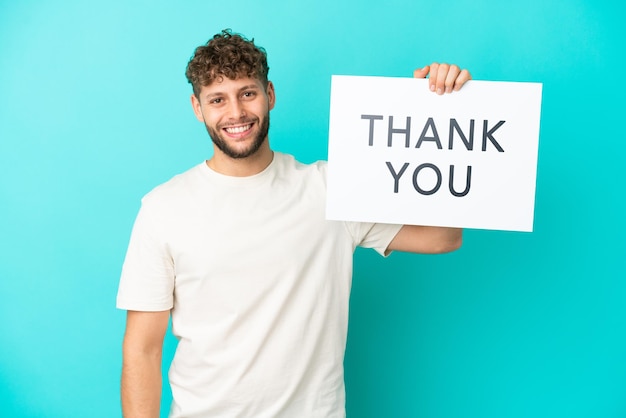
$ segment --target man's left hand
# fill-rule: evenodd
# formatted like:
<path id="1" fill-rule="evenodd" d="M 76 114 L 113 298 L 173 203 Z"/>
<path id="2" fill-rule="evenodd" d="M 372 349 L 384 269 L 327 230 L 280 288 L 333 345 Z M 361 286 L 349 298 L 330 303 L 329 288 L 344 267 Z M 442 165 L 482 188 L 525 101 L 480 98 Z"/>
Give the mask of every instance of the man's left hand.
<path id="1" fill-rule="evenodd" d="M 461 70 L 458 66 L 453 64 L 439 63 L 434 62 L 430 65 L 415 70 L 413 74 L 414 78 L 424 78 L 429 75 L 429 86 L 430 90 L 440 95 L 454 91 L 458 91 L 471 77 L 470 73 L 465 69 Z"/>

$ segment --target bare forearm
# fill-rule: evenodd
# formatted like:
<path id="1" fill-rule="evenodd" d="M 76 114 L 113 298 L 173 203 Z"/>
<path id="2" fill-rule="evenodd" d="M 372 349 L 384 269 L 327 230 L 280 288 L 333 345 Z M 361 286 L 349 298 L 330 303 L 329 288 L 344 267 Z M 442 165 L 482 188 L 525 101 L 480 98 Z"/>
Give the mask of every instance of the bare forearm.
<path id="1" fill-rule="evenodd" d="M 161 357 L 160 353 L 129 353 L 125 350 L 122 374 L 121 394 L 123 415 L 124 418 L 157 418 L 159 415 L 162 381 L 161 374 Z"/>
<path id="2" fill-rule="evenodd" d="M 438 241 L 440 244 L 440 248 L 433 252 L 438 253 L 445 253 L 457 250 L 461 247 L 463 239 L 463 228 L 439 227 L 430 227 L 435 229 L 435 233 L 438 237 Z"/>
<path id="3" fill-rule="evenodd" d="M 121 393 L 123 414 L 124 418 L 157 418 L 159 414 L 162 382 L 161 374 L 162 346 L 169 319 L 169 311 L 150 312 L 128 311 L 127 316 L 126 331 L 124 336 L 123 349 L 122 382 Z"/>
<path id="4" fill-rule="evenodd" d="M 457 228 L 406 225 L 405 224 L 389 245 L 388 250 L 421 253 L 434 254 L 450 252 L 459 248 L 462 243 L 462 229 Z"/>

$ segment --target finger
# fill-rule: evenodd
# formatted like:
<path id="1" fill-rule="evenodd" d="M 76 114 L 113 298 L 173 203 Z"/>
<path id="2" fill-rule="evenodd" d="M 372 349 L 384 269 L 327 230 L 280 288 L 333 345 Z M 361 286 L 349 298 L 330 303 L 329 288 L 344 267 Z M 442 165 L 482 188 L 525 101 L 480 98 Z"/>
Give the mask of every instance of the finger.
<path id="1" fill-rule="evenodd" d="M 430 65 L 429 87 L 429 89 L 434 92 L 436 89 L 436 85 L 439 66 L 439 64 L 435 62 Z"/>
<path id="2" fill-rule="evenodd" d="M 443 63 L 439 65 L 437 72 L 437 79 L 435 83 L 436 87 L 436 92 L 438 95 L 442 95 L 445 91 L 445 84 L 447 75 L 449 71 L 450 67 L 448 64 Z"/>
<path id="3" fill-rule="evenodd" d="M 428 74 L 430 70 L 430 66 L 427 65 L 426 67 L 420 68 L 414 70 L 413 75 L 414 78 L 425 78 Z"/>
<path id="4" fill-rule="evenodd" d="M 450 65 L 444 84 L 445 86 L 445 91 L 446 93 L 450 93 L 452 92 L 455 85 L 455 81 L 459 75 L 461 71 L 459 67 L 456 65 Z"/>
<path id="5" fill-rule="evenodd" d="M 461 71 L 459 75 L 456 79 L 454 85 L 454 90 L 456 91 L 460 90 L 463 85 L 469 80 L 471 80 L 471 75 L 468 70 L 465 69 Z"/>

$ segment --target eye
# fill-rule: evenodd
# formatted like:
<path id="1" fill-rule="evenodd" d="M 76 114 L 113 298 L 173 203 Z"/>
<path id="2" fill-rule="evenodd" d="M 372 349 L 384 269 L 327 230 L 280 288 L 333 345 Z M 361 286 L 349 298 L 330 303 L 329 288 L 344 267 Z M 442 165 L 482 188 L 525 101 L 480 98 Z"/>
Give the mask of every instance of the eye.
<path id="1" fill-rule="evenodd" d="M 223 99 L 221 98 L 214 98 L 209 101 L 210 104 L 221 104 L 223 101 Z"/>
<path id="2" fill-rule="evenodd" d="M 241 95 L 245 98 L 254 98 L 256 96 L 256 92 L 254 91 L 246 91 Z"/>

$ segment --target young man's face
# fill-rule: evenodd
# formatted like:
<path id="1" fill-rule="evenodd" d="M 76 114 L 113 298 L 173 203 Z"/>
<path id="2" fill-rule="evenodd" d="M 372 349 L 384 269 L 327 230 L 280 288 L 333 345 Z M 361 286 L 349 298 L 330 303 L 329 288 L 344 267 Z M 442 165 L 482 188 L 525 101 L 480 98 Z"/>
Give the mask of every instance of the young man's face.
<path id="1" fill-rule="evenodd" d="M 240 78 L 232 80 L 222 76 L 208 86 L 202 87 L 199 99 L 192 95 L 192 103 L 194 111 L 198 120 L 204 123 L 217 149 L 229 157 L 234 158 L 245 158 L 257 152 L 266 141 L 269 128 L 269 111 L 274 108 L 275 98 L 273 85 L 270 81 L 265 89 L 262 82 L 253 78 Z"/>

